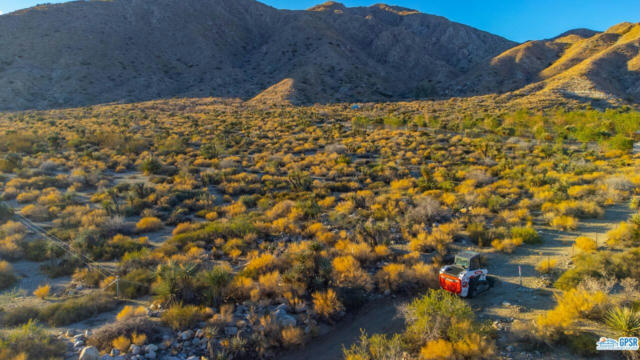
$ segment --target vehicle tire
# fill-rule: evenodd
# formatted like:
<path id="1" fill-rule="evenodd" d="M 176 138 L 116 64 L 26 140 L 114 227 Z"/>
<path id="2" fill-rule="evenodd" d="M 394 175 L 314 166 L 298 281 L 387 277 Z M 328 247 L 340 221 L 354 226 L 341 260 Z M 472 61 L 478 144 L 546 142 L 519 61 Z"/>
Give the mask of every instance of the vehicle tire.
<path id="1" fill-rule="evenodd" d="M 489 275 L 486 276 L 486 281 L 488 282 L 489 286 L 489 288 L 491 288 L 495 286 L 497 282 L 497 278 L 493 276 Z"/>
<path id="2" fill-rule="evenodd" d="M 477 280 L 478 279 L 474 278 L 469 281 L 469 288 L 467 298 L 472 298 L 476 296 L 477 294 Z"/>

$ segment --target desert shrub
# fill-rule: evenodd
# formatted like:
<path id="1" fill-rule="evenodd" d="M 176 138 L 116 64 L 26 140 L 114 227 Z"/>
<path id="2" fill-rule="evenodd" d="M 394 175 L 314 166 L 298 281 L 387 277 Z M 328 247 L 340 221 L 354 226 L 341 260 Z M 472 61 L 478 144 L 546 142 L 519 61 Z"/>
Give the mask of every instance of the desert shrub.
<path id="1" fill-rule="evenodd" d="M 534 228 L 530 227 L 512 227 L 511 230 L 511 234 L 514 239 L 521 239 L 526 244 L 537 244 L 541 242 L 541 238 L 538 233 Z"/>
<path id="2" fill-rule="evenodd" d="M 128 337 L 124 336 L 119 336 L 112 341 L 112 344 L 113 348 L 125 353 L 128 351 L 131 344 L 131 340 Z"/>
<path id="3" fill-rule="evenodd" d="M 305 341 L 305 337 L 304 330 L 298 327 L 289 326 L 281 330 L 281 335 L 282 343 L 285 348 L 289 348 L 302 345 Z"/>
<path id="4" fill-rule="evenodd" d="M 454 347 L 452 343 L 444 339 L 430 340 L 420 351 L 420 360 L 445 360 L 455 358 L 454 351 Z"/>
<path id="5" fill-rule="evenodd" d="M 21 359 L 20 354 L 24 355 L 23 359 L 45 360 L 57 358 L 62 358 L 66 349 L 65 343 L 55 337 L 39 326 L 33 321 L 29 321 L 21 327 L 5 332 L 0 336 L 0 358 L 5 359 Z"/>
<path id="6" fill-rule="evenodd" d="M 37 307 L 32 306 L 28 305 L 23 305 L 15 307 L 1 313 L 1 322 L 3 326 L 8 327 L 12 327 L 25 324 L 31 320 L 37 320 L 39 315 L 39 311 Z"/>
<path id="7" fill-rule="evenodd" d="M 0 223 L 5 221 L 8 220 L 13 217 L 13 211 L 8 205 L 3 202 L 0 202 Z"/>
<path id="8" fill-rule="evenodd" d="M 168 303 L 180 303 L 184 302 L 189 303 L 193 302 L 196 298 L 195 267 L 181 264 L 169 263 L 159 266 L 157 279 L 152 285 L 152 292 L 156 295 L 158 299 Z"/>
<path id="9" fill-rule="evenodd" d="M 37 205 L 31 204 L 24 207 L 20 212 L 20 214 L 32 220 L 37 221 L 46 221 L 50 220 L 51 215 L 48 208 L 41 205 Z"/>
<path id="10" fill-rule="evenodd" d="M 161 340 L 163 332 L 162 327 L 158 326 L 158 322 L 152 320 L 146 317 L 133 317 L 126 320 L 109 323 L 93 331 L 87 341 L 88 345 L 94 346 L 104 351 L 108 351 L 112 348 L 112 344 L 115 339 L 122 336 L 128 339 L 132 338 L 134 334 L 145 334 L 150 342 L 156 342 Z"/>
<path id="11" fill-rule="evenodd" d="M 40 269 L 51 278 L 55 278 L 72 275 L 80 266 L 83 266 L 83 262 L 77 257 L 73 256 L 66 256 L 59 259 L 52 259 L 40 265 Z"/>
<path id="12" fill-rule="evenodd" d="M 72 280 L 85 286 L 94 288 L 99 285 L 104 276 L 99 270 L 87 268 L 78 269 L 74 272 L 72 276 Z"/>
<path id="13" fill-rule="evenodd" d="M 369 359 L 373 360 L 392 359 L 402 359 L 405 354 L 403 347 L 403 339 L 399 333 L 389 337 L 383 334 L 375 334 L 369 337 L 363 331 L 358 342 L 354 343 L 349 349 L 344 348 L 343 351 L 345 360 L 354 360 Z"/>
<path id="14" fill-rule="evenodd" d="M 200 285 L 203 289 L 205 299 L 209 305 L 216 306 L 220 305 L 229 292 L 229 288 L 233 279 L 232 269 L 228 266 L 215 266 L 210 270 L 199 273 L 197 277 Z"/>
<path id="15" fill-rule="evenodd" d="M 49 284 L 39 286 L 35 291 L 34 289 L 33 295 L 43 300 L 50 295 L 51 287 Z"/>
<path id="16" fill-rule="evenodd" d="M 522 238 L 514 238 L 512 239 L 496 239 L 491 242 L 492 247 L 498 251 L 506 253 L 512 253 L 518 246 L 522 245 Z"/>
<path id="17" fill-rule="evenodd" d="M 578 219 L 571 216 L 562 215 L 560 216 L 556 216 L 552 218 L 550 224 L 553 228 L 562 230 L 566 231 L 573 230 L 577 229 L 578 225 Z"/>
<path id="18" fill-rule="evenodd" d="M 175 304 L 163 313 L 161 319 L 168 325 L 175 330 L 183 330 L 187 328 L 193 327 L 198 323 L 206 318 L 208 314 L 204 308 L 191 305 L 187 305 Z"/>
<path id="19" fill-rule="evenodd" d="M 544 341 L 548 343 L 552 343 L 571 330 L 576 321 L 582 318 L 591 318 L 601 314 L 608 300 L 606 295 L 602 292 L 589 292 L 583 289 L 572 289 L 565 292 L 561 295 L 556 295 L 557 304 L 555 308 L 537 316 L 535 319 L 535 331 L 537 336 Z"/>
<path id="20" fill-rule="evenodd" d="M 147 338 L 146 334 L 142 333 L 143 334 L 133 333 L 131 338 L 131 342 L 136 345 L 141 346 L 147 343 L 148 338 Z"/>
<path id="21" fill-rule="evenodd" d="M 604 319 L 606 326 L 618 336 L 623 337 L 637 337 L 640 333 L 640 313 L 633 309 L 626 307 L 616 307 L 609 310 Z"/>
<path id="22" fill-rule="evenodd" d="M 134 317 L 141 316 L 143 316 L 147 314 L 146 308 L 145 308 L 141 306 L 135 307 L 130 305 L 126 305 L 118 314 L 117 313 L 116 320 L 121 321 L 130 319 Z"/>
<path id="23" fill-rule="evenodd" d="M 15 273 L 11 264 L 5 261 L 0 261 L 0 290 L 6 289 L 14 285 L 18 281 L 18 277 Z"/>
<path id="24" fill-rule="evenodd" d="M 341 302 L 340 302 L 336 293 L 333 289 L 329 289 L 326 291 L 320 292 L 320 291 L 313 293 L 312 297 L 313 303 L 313 309 L 315 314 L 325 319 L 329 320 L 336 316 L 339 312 L 343 310 L 344 308 Z"/>
<path id="25" fill-rule="evenodd" d="M 334 282 L 343 286 L 355 288 L 361 288 L 371 290 L 373 285 L 371 277 L 367 272 L 363 270 L 359 262 L 353 256 L 349 255 L 347 256 L 342 256 L 334 258 L 332 262 Z"/>
<path id="26" fill-rule="evenodd" d="M 536 264 L 535 269 L 538 272 L 542 274 L 547 274 L 553 272 L 556 268 L 558 261 L 557 259 L 552 259 L 549 258 L 542 260 Z"/>
<path id="27" fill-rule="evenodd" d="M 421 198 L 416 201 L 416 205 L 408 211 L 406 216 L 409 223 L 416 224 L 428 224 L 436 220 L 438 220 L 448 216 L 448 211 L 442 207 L 439 201 L 431 197 L 427 196 Z"/>
<path id="28" fill-rule="evenodd" d="M 131 299 L 135 299 L 149 294 L 150 290 L 150 285 L 153 281 L 154 273 L 147 269 L 136 269 L 123 276 L 120 280 L 120 295 L 125 298 Z M 110 291 L 114 292 L 115 288 L 111 287 Z"/>
<path id="29" fill-rule="evenodd" d="M 592 252 L 597 250 L 597 244 L 595 240 L 591 238 L 584 236 L 580 236 L 575 239 L 575 243 L 573 246 L 577 249 L 581 251 L 588 252 Z"/>
<path id="30" fill-rule="evenodd" d="M 363 335 L 360 340 L 349 349 L 344 350 L 345 357 L 352 360 L 367 359 L 373 359 L 377 360 L 390 359 L 409 358 L 432 359 L 469 359 L 492 358 L 495 353 L 495 346 L 485 327 L 475 321 L 474 313 L 465 301 L 452 294 L 442 290 L 430 290 L 427 294 L 415 300 L 405 308 L 407 327 L 403 333 L 390 337 L 375 335 L 369 338 Z"/>
<path id="31" fill-rule="evenodd" d="M 136 227 L 137 230 L 143 232 L 147 232 L 156 231 L 160 229 L 164 226 L 163 222 L 159 219 L 155 217 L 144 217 L 137 222 Z"/>
<path id="32" fill-rule="evenodd" d="M 255 278 L 259 274 L 263 274 L 267 272 L 272 271 L 276 269 L 278 265 L 278 259 L 273 255 L 269 253 L 264 253 L 252 258 L 247 264 L 243 270 L 243 274 Z"/>
<path id="33" fill-rule="evenodd" d="M 101 295 L 88 295 L 83 297 L 73 298 L 61 302 L 50 304 L 40 309 L 38 317 L 40 321 L 45 322 L 52 326 L 62 326 L 74 323 L 90 318 L 107 311 L 113 310 L 118 303 L 112 299 Z"/>
<path id="34" fill-rule="evenodd" d="M 414 275 L 411 268 L 403 264 L 391 263 L 384 266 L 380 269 L 376 275 L 376 279 L 378 286 L 381 290 L 397 291 L 403 289 L 407 289 L 413 285 L 414 285 Z"/>
<path id="35" fill-rule="evenodd" d="M 621 222 L 617 227 L 611 230 L 606 234 L 607 238 L 607 244 L 611 246 L 632 246 L 637 244 L 640 240 L 640 229 L 634 224 L 626 222 Z"/>

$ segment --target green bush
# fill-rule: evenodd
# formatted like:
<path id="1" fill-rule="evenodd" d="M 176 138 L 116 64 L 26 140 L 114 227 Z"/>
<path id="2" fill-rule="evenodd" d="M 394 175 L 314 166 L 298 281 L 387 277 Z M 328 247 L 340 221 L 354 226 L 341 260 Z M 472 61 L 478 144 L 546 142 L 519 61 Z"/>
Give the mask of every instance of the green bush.
<path id="1" fill-rule="evenodd" d="M 39 315 L 39 309 L 33 306 L 22 305 L 3 312 L 2 311 L 1 318 L 1 322 L 4 327 L 12 327 L 24 324 L 31 320 L 38 319 Z"/>
<path id="2" fill-rule="evenodd" d="M 117 302 L 110 297 L 102 295 L 94 294 L 68 300 L 48 305 L 40 310 L 38 316 L 39 320 L 53 326 L 63 326 L 75 323 L 95 316 L 101 313 L 115 309 Z"/>
<path id="3" fill-rule="evenodd" d="M 510 230 L 513 238 L 518 238 L 522 239 L 524 243 L 529 244 L 537 244 L 541 242 L 541 238 L 535 229 L 531 227 L 514 227 Z"/>
<path id="4" fill-rule="evenodd" d="M 204 308 L 191 305 L 186 305 L 176 304 L 162 314 L 162 320 L 175 330 L 183 330 L 194 326 L 199 322 L 204 320 L 206 315 Z"/>
<path id="5" fill-rule="evenodd" d="M 5 261 L 0 261 L 0 290 L 6 289 L 14 285 L 18 281 L 18 277 L 15 273 L 11 264 Z"/>
<path id="6" fill-rule="evenodd" d="M 0 336 L 0 359 L 18 359 L 20 354 L 24 354 L 28 360 L 45 360 L 62 358 L 66 348 L 65 344 L 61 341 L 48 333 L 33 321 L 29 321 L 24 325 L 17 329 L 11 330 Z"/>
<path id="7" fill-rule="evenodd" d="M 135 269 L 120 279 L 120 292 L 123 297 L 133 299 L 148 295 L 150 292 L 150 285 L 154 278 L 154 274 L 152 271 L 145 269 Z"/>

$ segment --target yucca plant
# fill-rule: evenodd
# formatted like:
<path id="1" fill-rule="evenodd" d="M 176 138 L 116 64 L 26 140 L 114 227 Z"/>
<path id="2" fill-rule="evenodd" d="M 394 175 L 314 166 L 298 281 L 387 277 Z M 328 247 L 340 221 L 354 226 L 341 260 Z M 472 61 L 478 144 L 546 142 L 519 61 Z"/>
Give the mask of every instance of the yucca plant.
<path id="1" fill-rule="evenodd" d="M 627 307 L 615 307 L 617 308 L 611 309 L 605 317 L 605 324 L 618 335 L 623 336 L 637 336 L 640 332 L 640 313 Z"/>

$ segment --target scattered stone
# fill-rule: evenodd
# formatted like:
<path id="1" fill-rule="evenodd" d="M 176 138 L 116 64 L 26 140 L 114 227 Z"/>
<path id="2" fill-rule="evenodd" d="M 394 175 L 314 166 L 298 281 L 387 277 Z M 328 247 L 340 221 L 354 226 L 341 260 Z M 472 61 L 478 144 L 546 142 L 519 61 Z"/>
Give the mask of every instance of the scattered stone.
<path id="1" fill-rule="evenodd" d="M 139 355 L 142 351 L 139 345 L 132 344 L 129 349 L 129 352 L 134 355 Z"/>
<path id="2" fill-rule="evenodd" d="M 195 337 L 200 338 L 204 337 L 204 333 L 205 334 L 203 330 L 202 329 L 198 329 L 195 334 Z"/>
<path id="3" fill-rule="evenodd" d="M 113 348 L 110 353 L 111 354 L 109 355 L 113 357 L 119 355 L 120 351 L 118 350 L 119 349 Z"/>
<path id="4" fill-rule="evenodd" d="M 280 308 L 275 311 L 275 317 L 278 324 L 282 327 L 291 327 L 296 326 L 297 322 L 297 320 L 293 316 L 289 314 L 284 310 Z"/>
<path id="5" fill-rule="evenodd" d="M 193 337 L 194 333 L 192 330 L 186 330 L 179 335 L 180 339 L 181 339 L 184 341 L 191 339 Z"/>
<path id="6" fill-rule="evenodd" d="M 94 347 L 93 346 L 89 346 L 84 348 L 83 348 L 80 354 L 78 359 L 81 360 L 99 360 L 100 358 L 100 354 L 98 350 Z"/>

